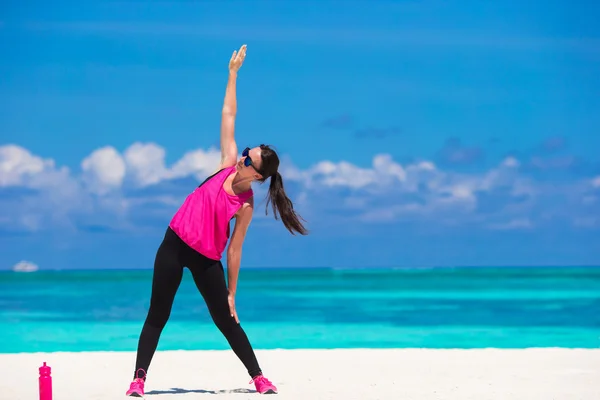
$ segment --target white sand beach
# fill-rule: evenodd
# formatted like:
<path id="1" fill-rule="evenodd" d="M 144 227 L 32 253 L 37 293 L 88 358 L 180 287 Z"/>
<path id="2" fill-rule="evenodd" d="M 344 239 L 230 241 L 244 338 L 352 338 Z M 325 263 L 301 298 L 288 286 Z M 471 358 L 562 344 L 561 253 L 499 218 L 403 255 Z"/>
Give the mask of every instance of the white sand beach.
<path id="1" fill-rule="evenodd" d="M 312 400 L 323 399 L 348 400 L 352 399 L 481 400 L 493 399 L 554 400 L 600 400 L 600 350 L 540 349 L 508 350 L 447 350 L 411 349 L 383 350 L 258 350 L 257 354 L 265 375 L 278 386 L 280 393 L 271 398 Z M 10 400 L 30 400 L 38 398 L 38 368 L 45 360 L 52 368 L 54 400 L 86 399 L 103 400 L 123 398 L 132 375 L 135 354 L 127 352 L 94 352 L 90 353 L 44 353 L 0 354 L 0 398 Z M 231 351 L 158 351 L 149 372 L 146 387 L 146 398 L 161 399 L 256 399 L 264 396 L 255 392 L 243 367 Z"/>

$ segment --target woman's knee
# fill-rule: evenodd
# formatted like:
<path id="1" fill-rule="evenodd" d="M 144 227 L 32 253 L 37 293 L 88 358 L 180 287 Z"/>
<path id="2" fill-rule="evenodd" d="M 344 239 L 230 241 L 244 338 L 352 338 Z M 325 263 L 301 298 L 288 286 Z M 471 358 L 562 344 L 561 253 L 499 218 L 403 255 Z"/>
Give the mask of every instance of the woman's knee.
<path id="1" fill-rule="evenodd" d="M 230 333 L 234 331 L 238 326 L 237 322 L 235 321 L 234 317 L 230 316 L 227 312 L 226 315 L 217 315 L 219 316 L 213 315 L 212 317 L 215 324 L 220 331 L 226 336 Z"/>

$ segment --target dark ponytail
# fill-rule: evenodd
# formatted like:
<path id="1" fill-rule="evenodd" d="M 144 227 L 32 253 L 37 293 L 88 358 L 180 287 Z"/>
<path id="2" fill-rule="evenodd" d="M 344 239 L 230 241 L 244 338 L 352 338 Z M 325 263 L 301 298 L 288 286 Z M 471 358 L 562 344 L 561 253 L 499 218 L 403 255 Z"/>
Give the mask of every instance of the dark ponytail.
<path id="1" fill-rule="evenodd" d="M 301 218 L 294 210 L 292 201 L 288 198 L 285 192 L 282 177 L 279 172 L 275 172 L 271 177 L 265 212 L 268 214 L 268 209 L 269 203 L 271 203 L 275 219 L 278 219 L 278 214 L 279 214 L 284 225 L 293 235 L 297 232 L 305 236 L 308 233 L 306 229 L 300 221 Z"/>
<path id="2" fill-rule="evenodd" d="M 302 219 L 294 210 L 293 203 L 287 196 L 285 192 L 282 177 L 278 171 L 279 163 L 279 159 L 275 151 L 268 145 L 260 144 L 262 162 L 261 173 L 263 178 L 258 181 L 263 182 L 270 176 L 270 183 L 267 198 L 265 213 L 268 214 L 269 203 L 271 203 L 275 219 L 281 218 L 284 225 L 293 235 L 297 232 L 305 236 L 308 232 L 300 221 Z"/>

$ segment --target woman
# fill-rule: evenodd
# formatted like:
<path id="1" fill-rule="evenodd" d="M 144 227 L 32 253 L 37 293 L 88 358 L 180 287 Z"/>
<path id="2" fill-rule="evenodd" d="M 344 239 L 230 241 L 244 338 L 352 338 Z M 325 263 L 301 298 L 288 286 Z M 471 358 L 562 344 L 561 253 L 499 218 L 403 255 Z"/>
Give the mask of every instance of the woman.
<path id="1" fill-rule="evenodd" d="M 143 396 L 146 373 L 156 350 L 160 335 L 169 317 L 174 298 L 181 281 L 184 267 L 188 267 L 216 325 L 246 368 L 258 393 L 277 393 L 277 388 L 263 376 L 252 347 L 240 324 L 235 308 L 235 296 L 243 242 L 252 217 L 254 204 L 251 185 L 255 180 L 261 183 L 270 178 L 267 207 L 271 202 L 276 220 L 278 213 L 284 225 L 290 232 L 307 233 L 284 190 L 282 178 L 278 171 L 279 161 L 277 154 L 268 146 L 263 145 L 243 150 L 241 159 L 237 160 L 238 151 L 234 136 L 234 128 L 236 112 L 236 85 L 237 73 L 243 62 L 246 54 L 246 44 L 238 52 L 234 52 L 229 63 L 229 76 L 222 113 L 221 140 L 221 161 L 217 172 L 210 176 L 187 197 L 172 219 L 155 257 L 150 307 L 139 339 L 134 378 L 126 395 L 138 397 Z M 235 225 L 227 251 L 227 285 L 221 258 L 230 234 L 229 221 L 235 217 Z"/>

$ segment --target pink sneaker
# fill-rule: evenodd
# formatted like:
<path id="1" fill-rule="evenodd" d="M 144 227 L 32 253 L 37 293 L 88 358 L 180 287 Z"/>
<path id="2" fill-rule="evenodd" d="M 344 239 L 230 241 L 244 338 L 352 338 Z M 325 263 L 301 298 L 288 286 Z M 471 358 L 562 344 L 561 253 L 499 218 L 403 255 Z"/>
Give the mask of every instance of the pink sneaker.
<path id="1" fill-rule="evenodd" d="M 249 382 L 250 383 L 254 382 L 257 392 L 258 392 L 262 394 L 277 394 L 277 388 L 266 378 L 262 375 L 258 375 Z"/>
<path id="2" fill-rule="evenodd" d="M 144 386 L 145 382 L 143 378 L 138 377 L 138 372 L 140 371 L 144 372 L 144 376 L 145 376 L 145 372 L 141 369 L 139 369 L 136 373 L 136 378 L 131 382 L 129 390 L 126 392 L 126 396 L 139 397 L 144 397 Z"/>

